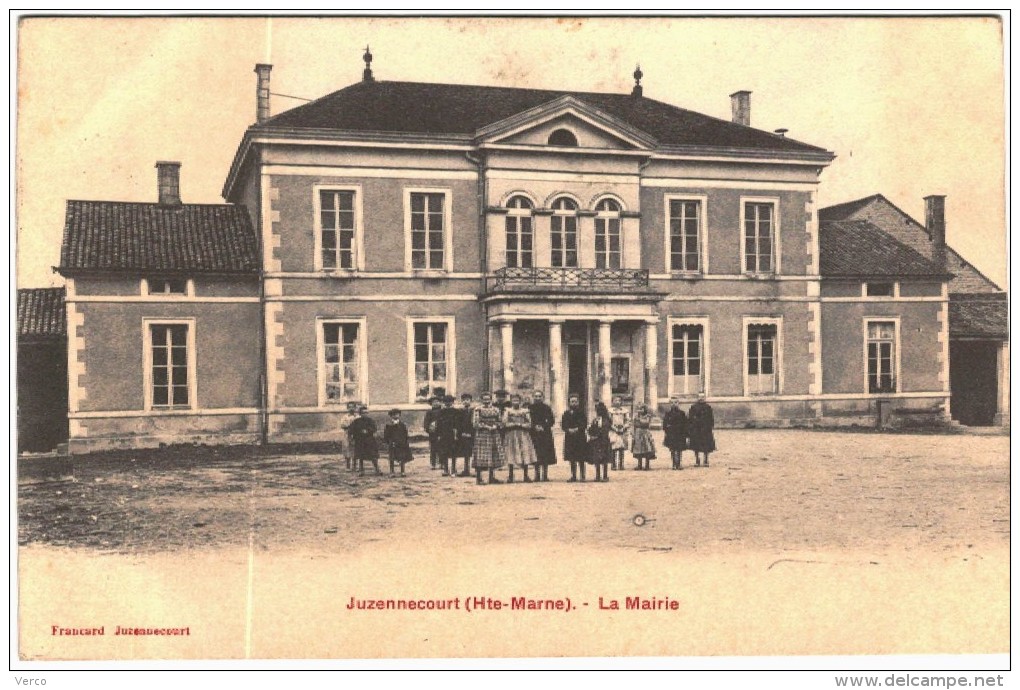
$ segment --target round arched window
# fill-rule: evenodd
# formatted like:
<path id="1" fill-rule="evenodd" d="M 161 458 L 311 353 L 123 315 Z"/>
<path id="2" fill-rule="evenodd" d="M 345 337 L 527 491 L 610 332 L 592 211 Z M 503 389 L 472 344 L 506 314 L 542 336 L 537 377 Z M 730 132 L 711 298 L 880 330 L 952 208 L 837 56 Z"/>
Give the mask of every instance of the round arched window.
<path id="1" fill-rule="evenodd" d="M 548 139 L 548 144 L 552 146 L 569 147 L 578 147 L 578 142 L 576 136 L 569 130 L 560 128 L 551 133 Z"/>

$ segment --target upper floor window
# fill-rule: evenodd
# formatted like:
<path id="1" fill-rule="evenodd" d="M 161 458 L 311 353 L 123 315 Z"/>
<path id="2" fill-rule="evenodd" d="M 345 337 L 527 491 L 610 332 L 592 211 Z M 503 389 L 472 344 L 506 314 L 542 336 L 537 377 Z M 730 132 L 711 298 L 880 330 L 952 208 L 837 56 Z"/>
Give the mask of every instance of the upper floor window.
<path id="1" fill-rule="evenodd" d="M 353 189 L 319 188 L 317 192 L 318 212 L 318 223 L 317 242 L 319 269 L 329 271 L 358 270 L 359 266 L 359 247 L 360 235 L 357 190 Z"/>
<path id="2" fill-rule="evenodd" d="M 551 218 L 551 266 L 556 267 L 578 267 L 578 248 L 577 203 L 568 197 L 560 197 L 552 202 L 553 214 Z"/>
<path id="3" fill-rule="evenodd" d="M 776 203 L 772 201 L 745 201 L 743 205 L 743 255 L 744 271 L 748 273 L 761 274 L 768 274 L 776 272 Z"/>
<path id="4" fill-rule="evenodd" d="M 704 218 L 704 200 L 700 198 L 667 197 L 668 207 L 668 249 L 669 271 L 695 273 L 704 271 L 702 263 L 702 233 Z"/>
<path id="5" fill-rule="evenodd" d="M 548 145 L 552 146 L 569 147 L 578 147 L 578 141 L 574 133 L 569 130 L 560 128 L 554 131 L 549 136 L 548 141 Z"/>
<path id="6" fill-rule="evenodd" d="M 596 268 L 620 269 L 622 265 L 622 238 L 620 213 L 622 209 L 618 202 L 610 198 L 602 199 L 596 206 L 595 231 L 595 250 Z"/>
<path id="7" fill-rule="evenodd" d="M 409 243 L 407 258 L 408 268 L 412 270 L 449 270 L 450 251 L 448 239 L 449 225 L 449 192 L 444 190 L 406 190 L 406 219 Z"/>
<path id="8" fill-rule="evenodd" d="M 194 294 L 194 289 L 193 282 L 189 279 L 181 277 L 150 277 L 143 279 L 142 295 L 155 296 L 190 296 Z"/>
<path id="9" fill-rule="evenodd" d="M 506 267 L 532 268 L 533 264 L 533 243 L 534 239 L 532 214 L 533 204 L 528 198 L 521 195 L 517 195 L 510 198 L 507 203 L 508 212 L 506 218 Z"/>

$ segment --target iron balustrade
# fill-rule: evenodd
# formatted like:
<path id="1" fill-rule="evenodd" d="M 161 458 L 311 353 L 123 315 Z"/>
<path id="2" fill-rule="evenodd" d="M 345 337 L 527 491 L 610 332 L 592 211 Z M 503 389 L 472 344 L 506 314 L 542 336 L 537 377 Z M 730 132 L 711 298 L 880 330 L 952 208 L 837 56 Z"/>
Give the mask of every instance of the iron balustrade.
<path id="1" fill-rule="evenodd" d="M 495 271 L 491 291 L 530 289 L 579 290 L 599 292 L 610 292 L 646 289 L 649 285 L 649 271 L 645 269 L 620 269 L 557 267 L 505 267 Z"/>

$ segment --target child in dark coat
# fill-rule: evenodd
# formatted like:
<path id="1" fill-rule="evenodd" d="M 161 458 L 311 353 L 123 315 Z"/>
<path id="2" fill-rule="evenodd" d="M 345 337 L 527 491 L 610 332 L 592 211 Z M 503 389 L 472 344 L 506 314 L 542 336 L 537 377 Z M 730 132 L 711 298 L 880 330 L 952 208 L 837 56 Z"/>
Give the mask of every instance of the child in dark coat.
<path id="1" fill-rule="evenodd" d="M 561 427 L 564 433 L 563 454 L 564 459 L 570 463 L 571 477 L 568 481 L 573 482 L 577 481 L 578 468 L 580 472 L 580 481 L 585 482 L 585 464 L 588 460 L 588 444 L 585 436 L 587 423 L 586 416 L 580 408 L 580 399 L 578 395 L 572 393 L 569 397 L 569 409 L 564 412 L 561 419 Z"/>
<path id="2" fill-rule="evenodd" d="M 430 467 L 434 470 L 439 467 L 439 459 L 438 448 L 436 443 L 437 425 L 439 414 L 442 408 L 442 400 L 438 397 L 433 397 L 430 401 L 431 409 L 426 412 L 424 417 L 423 424 L 424 429 L 428 437 L 430 452 Z"/>
<path id="3" fill-rule="evenodd" d="M 687 415 L 680 407 L 680 398 L 674 395 L 671 399 L 671 407 L 665 414 L 663 418 L 664 444 L 670 451 L 672 460 L 672 470 L 682 470 L 682 452 L 688 448 L 688 442 L 689 428 Z"/>
<path id="4" fill-rule="evenodd" d="M 407 426 L 400 420 L 401 414 L 400 409 L 391 409 L 389 413 L 389 420 L 384 428 L 383 440 L 388 452 L 390 476 L 395 476 L 395 468 L 398 463 L 401 477 L 405 475 L 405 464 L 413 459 L 409 445 L 409 436 Z"/>
<path id="5" fill-rule="evenodd" d="M 360 416 L 352 422 L 349 429 L 351 433 L 353 456 L 358 465 L 360 475 L 364 476 L 364 465 L 366 460 L 371 462 L 377 475 L 381 474 L 378 463 L 379 449 L 376 436 L 377 432 L 377 425 L 368 415 L 368 406 L 362 405 L 359 410 Z"/>

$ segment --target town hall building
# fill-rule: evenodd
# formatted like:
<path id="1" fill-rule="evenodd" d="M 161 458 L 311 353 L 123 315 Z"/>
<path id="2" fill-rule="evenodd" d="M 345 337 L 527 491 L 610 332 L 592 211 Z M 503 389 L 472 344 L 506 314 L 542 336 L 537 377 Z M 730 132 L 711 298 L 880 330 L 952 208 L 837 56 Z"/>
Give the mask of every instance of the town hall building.
<path id="1" fill-rule="evenodd" d="M 179 195 L 180 162 L 157 162 L 158 202 L 69 201 L 59 270 L 66 279 L 70 450 L 185 442 L 238 443 L 336 439 L 339 416 L 349 400 L 367 404 L 375 416 L 397 406 L 417 428 L 432 395 L 496 390 L 544 393 L 558 414 L 575 393 L 587 408 L 614 395 L 662 411 L 671 397 L 708 396 L 720 425 L 842 424 L 949 417 L 950 411 L 950 283 L 956 271 L 946 254 L 942 197 L 928 197 L 928 221 L 914 241 L 890 232 L 868 213 L 820 213 L 817 201 L 821 176 L 835 155 L 785 135 L 751 128 L 750 92 L 732 93 L 732 122 L 703 115 L 643 96 L 639 69 L 631 93 L 593 93 L 375 80 L 368 52 L 363 81 L 274 116 L 269 111 L 271 65 L 257 64 L 257 121 L 245 131 L 223 185 L 224 204 L 188 204 Z"/>

